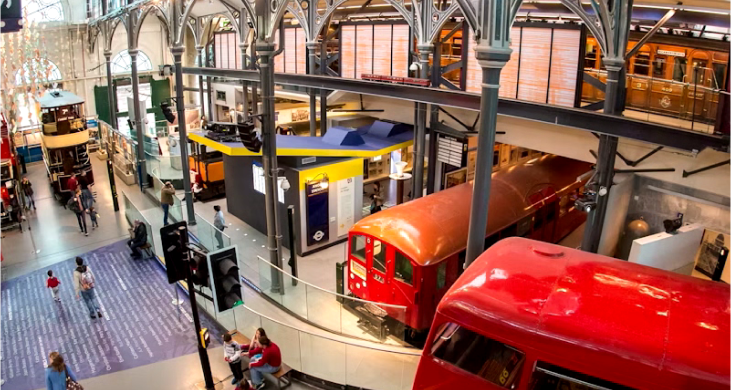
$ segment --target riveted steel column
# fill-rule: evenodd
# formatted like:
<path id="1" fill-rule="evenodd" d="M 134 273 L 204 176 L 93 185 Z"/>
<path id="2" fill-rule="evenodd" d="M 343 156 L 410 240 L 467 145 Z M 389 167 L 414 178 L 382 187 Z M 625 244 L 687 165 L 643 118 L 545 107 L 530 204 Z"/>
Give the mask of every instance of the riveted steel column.
<path id="1" fill-rule="evenodd" d="M 258 108 L 259 97 L 259 93 L 258 91 L 259 87 L 259 83 L 255 82 L 252 82 L 252 114 L 258 114 L 259 106 Z M 257 57 L 257 53 L 256 44 L 252 48 L 251 65 L 251 69 L 256 69 Z M 273 67 L 273 61 L 272 64 Z M 273 69 L 272 72 L 273 74 Z"/>
<path id="2" fill-rule="evenodd" d="M 328 124 L 327 123 L 327 98 L 329 90 L 324 89 L 320 89 L 320 136 L 324 137 L 327 131 Z M 327 43 L 324 38 L 321 43 L 320 68 L 320 73 L 323 77 L 327 75 Z"/>
<path id="3" fill-rule="evenodd" d="M 137 144 L 137 150 L 138 180 L 141 190 L 144 191 L 147 181 L 146 163 L 144 145 L 145 134 L 144 125 L 144 117 L 146 113 L 142 113 L 140 109 L 139 90 L 139 80 L 137 66 L 137 61 L 138 49 L 129 49 L 128 51 L 131 61 L 131 72 L 133 95 L 133 100 L 134 104 L 133 111 L 135 118 L 134 124 L 136 132 Z"/>
<path id="4" fill-rule="evenodd" d="M 204 105 L 205 97 L 204 87 L 203 80 L 203 75 L 198 77 L 199 90 L 200 112 L 200 116 L 205 116 L 205 110 L 204 112 L 205 103 Z M 205 46 L 199 45 L 195 47 L 198 54 L 198 67 L 204 67 L 204 52 Z M 211 118 L 207 118 L 210 122 Z"/>
<path id="5" fill-rule="evenodd" d="M 582 250 L 595 253 L 598 251 L 603 229 L 609 196 L 609 191 L 612 186 L 618 141 L 617 137 L 606 135 L 600 135 L 597 157 L 596 176 L 596 207 L 588 213 L 586 225 L 582 242 Z M 620 84 L 620 78 L 624 64 L 624 60 L 605 59 L 603 59 L 607 69 L 607 80 L 605 94 L 604 114 L 617 115 L 617 102 Z"/>
<path id="6" fill-rule="evenodd" d="M 262 158 L 266 189 L 265 198 L 265 203 L 267 226 L 267 244 L 270 255 L 270 262 L 277 267 L 281 268 L 281 244 L 280 225 L 278 217 L 278 168 L 276 151 L 276 136 L 274 120 L 274 88 L 273 55 L 275 48 L 273 44 L 257 40 L 256 47 L 259 57 L 260 76 L 262 93 L 262 125 L 261 129 L 262 139 Z M 281 293 L 282 282 L 281 284 L 282 275 L 272 267 L 272 291 Z"/>
<path id="7" fill-rule="evenodd" d="M 174 57 L 175 71 L 175 82 L 178 128 L 181 150 L 181 164 L 183 175 L 183 184 L 185 192 L 185 198 L 188 221 L 189 226 L 196 224 L 191 188 L 189 163 L 188 154 L 188 144 L 185 113 L 184 94 L 184 86 L 182 68 L 182 56 L 185 51 L 184 46 L 172 48 L 172 53 Z"/>
<path id="8" fill-rule="evenodd" d="M 424 160 L 424 154 L 426 134 L 427 104 L 423 103 L 417 103 L 416 108 L 417 112 L 416 119 L 414 139 L 414 156 L 412 190 L 412 199 L 416 199 L 422 197 L 423 192 Z M 418 45 L 420 66 L 419 71 L 419 77 L 423 79 L 427 78 L 429 63 L 429 56 L 433 49 L 433 45 Z"/>
<path id="9" fill-rule="evenodd" d="M 317 124 L 316 109 L 317 111 L 316 97 L 317 93 L 316 90 L 311 88 L 309 93 L 310 103 L 309 101 L 310 111 L 310 137 L 316 137 Z M 309 71 L 308 73 L 313 75 L 316 74 L 317 63 L 315 50 L 318 46 L 318 42 L 307 42 L 306 45 L 308 53 L 308 63 Z"/>
<path id="10" fill-rule="evenodd" d="M 208 111 L 207 116 L 208 121 L 210 122 L 214 120 L 213 110 L 212 87 L 212 77 L 206 77 Z M 208 53 L 208 47 L 207 45 L 204 51 L 204 55 L 206 67 L 211 67 L 211 62 Z"/>

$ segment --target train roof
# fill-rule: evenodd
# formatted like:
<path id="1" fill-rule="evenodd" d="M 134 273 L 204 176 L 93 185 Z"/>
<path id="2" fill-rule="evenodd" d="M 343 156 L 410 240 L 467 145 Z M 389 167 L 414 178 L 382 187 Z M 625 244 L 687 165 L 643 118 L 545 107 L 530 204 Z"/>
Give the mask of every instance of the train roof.
<path id="1" fill-rule="evenodd" d="M 610 370 L 616 375 L 632 375 L 662 388 L 689 388 L 688 378 L 714 385 L 729 386 L 729 317 L 731 313 L 729 286 L 718 282 L 711 282 L 607 257 L 522 238 L 508 238 L 495 244 L 477 259 L 453 285 L 438 306 L 438 312 L 476 329 L 490 329 L 496 335 L 515 338 L 514 343 L 541 349 L 555 356 L 570 347 L 574 353 L 561 358 L 575 361 L 576 365 L 592 365 L 587 369 Z"/>
<path id="2" fill-rule="evenodd" d="M 38 99 L 38 101 L 40 104 L 41 108 L 51 108 L 67 106 L 85 103 L 84 99 L 70 92 L 66 91 L 47 91 L 43 96 Z"/>
<path id="3" fill-rule="evenodd" d="M 472 193 L 472 183 L 465 183 L 376 213 L 357 222 L 351 229 L 351 233 L 363 233 L 379 238 L 392 245 L 416 263 L 425 266 L 435 264 L 466 248 Z M 578 177 L 591 169 L 591 164 L 553 155 L 546 155 L 537 159 L 493 173 L 490 195 L 487 234 L 497 232 L 531 213 L 531 206 L 528 202 L 528 196 L 549 185 L 559 192 L 563 188 L 574 184 Z"/>

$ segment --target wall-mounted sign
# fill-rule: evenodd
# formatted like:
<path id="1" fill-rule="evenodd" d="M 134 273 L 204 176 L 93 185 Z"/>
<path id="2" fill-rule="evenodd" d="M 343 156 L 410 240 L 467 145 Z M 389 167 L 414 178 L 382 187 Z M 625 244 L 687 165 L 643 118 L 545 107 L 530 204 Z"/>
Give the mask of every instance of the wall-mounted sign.
<path id="1" fill-rule="evenodd" d="M 686 56 L 685 52 L 676 51 L 659 49 L 657 51 L 658 56 L 659 55 L 665 55 L 677 57 L 684 57 Z"/>
<path id="2" fill-rule="evenodd" d="M 337 182 L 338 208 L 338 217 L 337 221 L 338 225 L 337 232 L 338 237 L 346 235 L 354 223 L 354 204 L 355 184 L 353 178 L 347 178 Z"/>
<path id="3" fill-rule="evenodd" d="M 314 181 L 306 184 L 306 195 L 307 199 L 306 206 L 307 238 L 307 245 L 312 246 L 329 240 L 329 197 L 328 186 L 323 186 L 322 182 L 318 181 Z"/>
<path id="4" fill-rule="evenodd" d="M 21 0 L 0 0 L 0 9 L 3 9 L 0 13 L 2 22 L 2 33 L 6 33 L 19 31 L 22 27 L 21 23 L 22 21 L 22 7 Z"/>

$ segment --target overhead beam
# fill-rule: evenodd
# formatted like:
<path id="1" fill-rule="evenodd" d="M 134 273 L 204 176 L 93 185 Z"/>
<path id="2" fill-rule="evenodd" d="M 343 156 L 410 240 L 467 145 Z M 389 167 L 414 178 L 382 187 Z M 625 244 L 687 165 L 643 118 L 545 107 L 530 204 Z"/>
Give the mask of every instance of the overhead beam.
<path id="1" fill-rule="evenodd" d="M 671 9 L 653 26 L 627 54 L 624 58 L 628 60 L 637 53 L 644 44 L 669 20 L 675 15 L 676 11 L 675 9 Z"/>
<path id="2" fill-rule="evenodd" d="M 564 107 L 510 99 L 500 99 L 498 107 L 499 114 L 521 118 L 641 141 L 686 151 L 701 151 L 708 148 L 729 153 L 729 140 L 721 136 L 685 130 L 654 123 L 645 122 L 628 118 L 588 111 L 578 108 Z M 480 110 L 480 95 L 468 92 L 350 79 L 320 76 L 277 73 L 275 79 L 276 84 L 336 90 L 373 96 L 387 96 L 393 98 L 476 111 Z M 259 82 L 258 71 L 246 70 L 184 67 L 182 73 Z"/>

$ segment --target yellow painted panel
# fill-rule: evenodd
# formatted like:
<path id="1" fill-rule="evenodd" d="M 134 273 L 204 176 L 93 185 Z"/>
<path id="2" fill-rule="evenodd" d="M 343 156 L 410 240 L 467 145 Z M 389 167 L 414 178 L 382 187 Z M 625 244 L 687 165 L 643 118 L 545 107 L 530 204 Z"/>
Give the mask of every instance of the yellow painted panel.
<path id="1" fill-rule="evenodd" d="M 47 149 L 54 149 L 67 147 L 79 145 L 87 143 L 89 139 L 89 130 L 86 130 L 75 133 L 73 133 L 62 135 L 42 135 L 42 141 L 44 145 Z"/>
<path id="2" fill-rule="evenodd" d="M 301 190 L 305 189 L 307 182 L 312 179 L 321 174 L 327 174 L 330 185 L 340 180 L 353 177 L 358 176 L 363 174 L 363 160 L 358 158 L 345 161 L 301 171 L 299 175 L 300 181 L 299 189 Z M 321 180 L 319 176 L 317 180 Z"/>

